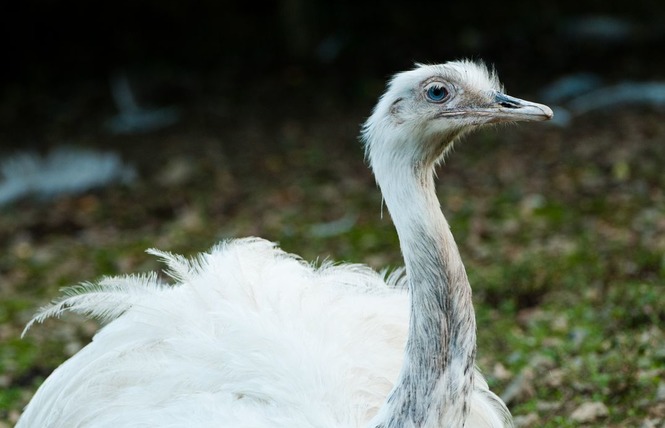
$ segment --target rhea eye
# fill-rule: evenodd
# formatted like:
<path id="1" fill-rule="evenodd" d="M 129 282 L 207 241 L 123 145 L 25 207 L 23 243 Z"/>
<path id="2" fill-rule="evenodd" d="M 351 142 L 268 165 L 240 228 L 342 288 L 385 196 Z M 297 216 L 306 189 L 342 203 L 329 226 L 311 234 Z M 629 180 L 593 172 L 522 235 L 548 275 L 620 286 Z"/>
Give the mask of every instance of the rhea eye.
<path id="1" fill-rule="evenodd" d="M 444 100 L 448 96 L 448 92 L 446 88 L 442 86 L 433 85 L 428 88 L 426 92 L 426 95 L 429 100 L 435 102 L 440 102 Z"/>

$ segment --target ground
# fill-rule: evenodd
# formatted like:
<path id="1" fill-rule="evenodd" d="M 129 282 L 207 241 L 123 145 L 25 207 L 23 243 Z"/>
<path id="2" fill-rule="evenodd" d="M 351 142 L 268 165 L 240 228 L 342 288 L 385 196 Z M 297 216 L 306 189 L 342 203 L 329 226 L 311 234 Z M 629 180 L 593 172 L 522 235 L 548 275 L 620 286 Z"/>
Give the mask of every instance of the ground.
<path id="1" fill-rule="evenodd" d="M 540 123 L 483 130 L 462 140 L 439 171 L 439 195 L 466 264 L 473 289 L 478 321 L 478 362 L 493 390 L 505 397 L 519 426 L 546 427 L 658 427 L 665 423 L 665 199 L 665 123 L 661 112 L 647 109 L 623 108 L 578 117 L 567 129 Z M 267 85 L 243 100 L 212 96 L 205 103 L 187 107 L 180 124 L 155 133 L 129 136 L 109 136 L 100 124 L 113 109 L 91 108 L 100 98 L 72 95 L 72 104 L 47 119 L 35 134 L 42 149 L 64 143 L 117 151 L 140 172 L 136 182 L 50 200 L 21 200 L 0 210 L 0 427 L 11 426 L 38 386 L 53 369 L 87 343 L 97 328 L 97 323 L 72 316 L 35 326 L 22 340 L 21 331 L 36 309 L 58 295 L 58 288 L 104 275 L 160 269 L 155 260 L 143 252 L 149 246 L 193 256 L 225 238 L 255 235 L 278 241 L 284 249 L 310 259 L 323 258 L 367 263 L 376 268 L 401 265 L 398 243 L 388 215 L 381 212 L 381 197 L 365 164 L 357 137 L 359 125 L 369 113 L 371 98 L 356 103 L 333 101 L 274 108 L 276 102 Z M 380 85 L 368 85 L 368 93 L 378 96 Z M 21 133 L 2 133 L 3 143 Z"/>

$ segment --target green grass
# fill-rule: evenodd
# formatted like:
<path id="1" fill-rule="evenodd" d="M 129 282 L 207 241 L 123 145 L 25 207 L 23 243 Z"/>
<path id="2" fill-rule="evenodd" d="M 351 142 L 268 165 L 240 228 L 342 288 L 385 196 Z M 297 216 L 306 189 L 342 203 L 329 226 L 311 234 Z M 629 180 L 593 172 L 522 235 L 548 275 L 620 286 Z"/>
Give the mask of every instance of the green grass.
<path id="1" fill-rule="evenodd" d="M 665 164 L 665 126 L 649 114 L 640 116 L 617 112 L 611 119 L 587 117 L 572 131 L 539 126 L 485 131 L 465 139 L 440 172 L 440 197 L 464 258 L 474 290 L 479 336 L 479 364 L 497 393 L 512 388 L 511 412 L 529 427 L 575 427 L 640 426 L 646 419 L 661 421 L 665 418 L 665 265 L 665 176 L 659 166 Z M 0 423 L 12 424 L 43 378 L 91 338 L 96 324 L 72 316 L 34 327 L 23 340 L 18 336 L 35 309 L 57 295 L 59 287 L 109 274 L 160 269 L 156 261 L 142 252 L 150 246 L 191 255 L 208 248 L 222 238 L 260 234 L 307 259 L 328 258 L 368 263 L 377 268 L 401 264 L 397 240 L 388 214 L 380 215 L 381 198 L 355 144 L 355 124 L 362 113 L 347 115 L 314 117 L 311 124 L 292 123 L 286 130 L 278 124 L 221 135 L 210 143 L 208 130 L 185 126 L 173 131 L 164 150 L 143 159 L 137 151 L 125 150 L 143 171 L 141 181 L 129 187 L 117 186 L 89 194 L 46 202 L 24 201 L 0 210 L 0 232 L 3 256 L 0 262 Z M 322 237 L 311 234 L 313 225 L 338 219 L 352 214 L 355 226 L 337 235 Z M 172 157 L 183 158 L 190 169 L 183 180 L 166 185 L 158 178 Z M 591 401 L 603 402 L 609 414 L 583 423 L 570 419 L 576 407 Z M 154 148 L 162 136 L 151 136 L 141 143 Z M 100 145 L 113 146 L 112 137 L 100 137 Z M 246 134 L 263 143 L 247 145 Z M 620 129 L 631 129 L 633 133 L 625 136 Z"/>

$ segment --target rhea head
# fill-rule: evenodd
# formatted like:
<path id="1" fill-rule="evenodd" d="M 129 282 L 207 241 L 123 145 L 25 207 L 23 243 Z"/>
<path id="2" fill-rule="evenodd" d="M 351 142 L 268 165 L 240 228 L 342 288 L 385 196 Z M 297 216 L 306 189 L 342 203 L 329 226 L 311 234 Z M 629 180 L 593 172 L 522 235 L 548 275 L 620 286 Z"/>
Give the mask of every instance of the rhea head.
<path id="1" fill-rule="evenodd" d="M 544 105 L 523 100 L 506 95 L 495 73 L 481 63 L 466 61 L 456 61 L 443 64 L 431 65 L 417 64 L 414 69 L 395 75 L 363 128 L 363 134 L 368 158 L 376 174 L 383 164 L 395 166 L 396 161 L 418 168 L 431 168 L 445 153 L 457 137 L 464 133 L 486 124 L 522 121 L 541 121 L 551 119 L 553 115 L 552 110 Z"/>

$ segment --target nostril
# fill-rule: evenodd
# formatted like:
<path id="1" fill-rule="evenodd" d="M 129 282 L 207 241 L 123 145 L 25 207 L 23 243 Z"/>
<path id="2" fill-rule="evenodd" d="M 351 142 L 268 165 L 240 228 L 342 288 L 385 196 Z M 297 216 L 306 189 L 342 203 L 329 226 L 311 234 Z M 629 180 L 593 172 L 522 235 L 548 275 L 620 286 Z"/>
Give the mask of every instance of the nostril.
<path id="1" fill-rule="evenodd" d="M 499 105 L 506 108 L 516 108 L 520 107 L 518 105 L 514 103 L 507 102 L 503 101 L 505 102 L 500 102 Z"/>

